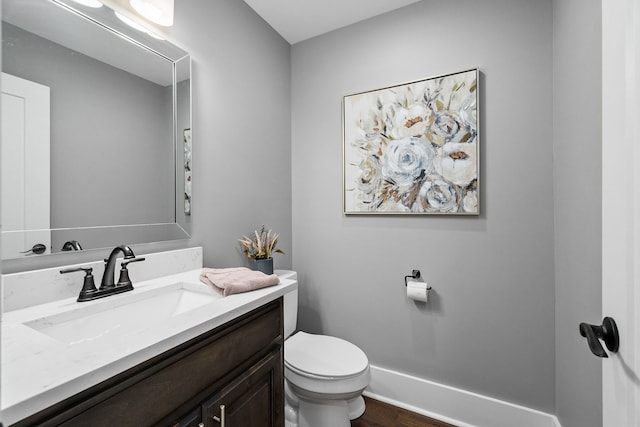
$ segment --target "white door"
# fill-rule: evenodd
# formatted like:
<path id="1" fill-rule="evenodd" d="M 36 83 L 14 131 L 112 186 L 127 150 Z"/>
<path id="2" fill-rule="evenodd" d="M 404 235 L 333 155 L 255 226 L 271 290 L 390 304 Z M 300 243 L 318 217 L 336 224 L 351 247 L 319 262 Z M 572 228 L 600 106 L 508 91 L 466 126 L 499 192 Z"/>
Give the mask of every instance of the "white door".
<path id="1" fill-rule="evenodd" d="M 2 259 L 24 256 L 23 252 L 28 250 L 36 244 L 46 245 L 46 253 L 50 253 L 51 240 L 49 231 L 50 225 L 50 92 L 48 87 L 10 75 L 2 73 L 1 138 L 2 145 L 1 184 L 2 197 L 1 216 L 3 236 L 2 241 Z"/>
<path id="2" fill-rule="evenodd" d="M 603 427 L 640 427 L 640 185 L 640 0 L 602 0 L 603 62 L 603 183 L 602 194 L 603 216 L 602 242 L 603 282 L 602 286 L 603 316 L 610 316 L 616 320 L 620 336 L 620 347 L 617 353 L 609 352 L 609 358 L 603 359 Z"/>

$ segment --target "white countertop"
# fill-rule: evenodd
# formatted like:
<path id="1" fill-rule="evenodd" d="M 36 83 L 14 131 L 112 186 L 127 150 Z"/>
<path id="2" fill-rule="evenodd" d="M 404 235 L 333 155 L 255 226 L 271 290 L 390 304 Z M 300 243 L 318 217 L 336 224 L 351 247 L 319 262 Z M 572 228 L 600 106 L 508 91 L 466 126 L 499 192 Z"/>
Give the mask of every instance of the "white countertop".
<path id="1" fill-rule="evenodd" d="M 282 277 L 279 285 L 250 292 L 223 297 L 199 281 L 200 269 L 137 283 L 133 291 L 79 304 L 74 297 L 4 313 L 2 320 L 2 395 L 1 408 L 4 425 L 10 425 L 178 345 L 255 309 L 297 288 L 297 281 Z M 143 297 L 146 293 L 177 282 L 188 282 L 206 288 L 206 292 L 217 296 L 213 301 L 169 319 L 139 330 L 115 332 L 109 339 L 87 340 L 71 344 L 66 344 L 27 326 L 23 323 L 76 309 L 81 305 L 83 310 L 107 300 L 115 305 L 119 298 L 126 298 L 135 293 Z"/>

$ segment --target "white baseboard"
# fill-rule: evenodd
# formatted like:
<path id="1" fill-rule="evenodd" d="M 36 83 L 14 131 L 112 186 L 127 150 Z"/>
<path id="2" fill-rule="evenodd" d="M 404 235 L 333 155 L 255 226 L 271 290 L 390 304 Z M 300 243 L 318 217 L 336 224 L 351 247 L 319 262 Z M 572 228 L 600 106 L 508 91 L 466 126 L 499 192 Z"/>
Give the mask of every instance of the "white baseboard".
<path id="1" fill-rule="evenodd" d="M 366 396 L 445 422 L 461 427 L 561 427 L 557 417 L 543 412 L 430 381 L 409 375 L 374 366 L 371 366 L 371 383 L 364 392 Z"/>

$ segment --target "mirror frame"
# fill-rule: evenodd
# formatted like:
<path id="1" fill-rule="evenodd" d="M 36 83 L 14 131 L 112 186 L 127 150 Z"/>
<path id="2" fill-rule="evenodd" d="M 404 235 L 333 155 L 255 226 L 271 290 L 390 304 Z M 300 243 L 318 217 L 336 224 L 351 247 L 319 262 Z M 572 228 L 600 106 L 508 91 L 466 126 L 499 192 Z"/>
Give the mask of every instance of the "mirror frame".
<path id="1" fill-rule="evenodd" d="M 178 127 L 178 84 L 188 80 L 188 108 L 184 110 L 186 116 L 179 119 L 181 123 L 189 125 L 185 127 L 192 130 L 192 114 L 191 61 L 190 56 L 187 52 L 165 40 L 158 39 L 129 27 L 115 18 L 113 12 L 116 8 L 105 5 L 98 9 L 84 8 L 69 0 L 37 0 L 52 3 L 81 18 L 89 21 L 103 30 L 108 31 L 124 40 L 160 57 L 171 64 L 173 76 L 172 87 L 172 129 L 173 147 L 174 223 L 125 224 L 69 228 L 50 228 L 50 233 L 74 231 L 74 239 L 90 243 L 81 245 L 83 250 L 103 249 L 125 243 L 133 245 L 176 241 L 190 239 L 190 216 L 181 213 L 184 206 L 184 191 L 178 187 L 184 178 L 183 165 L 183 142 L 183 136 Z M 39 258 L 46 256 L 80 252 L 74 250 L 67 252 L 58 249 L 50 254 L 34 255 Z M 2 261 L 32 258 L 33 254 L 27 257 L 3 258 Z M 3 231 L 2 237 L 9 233 L 24 233 L 30 230 L 14 231 Z M 126 242 L 121 241 L 125 235 Z"/>

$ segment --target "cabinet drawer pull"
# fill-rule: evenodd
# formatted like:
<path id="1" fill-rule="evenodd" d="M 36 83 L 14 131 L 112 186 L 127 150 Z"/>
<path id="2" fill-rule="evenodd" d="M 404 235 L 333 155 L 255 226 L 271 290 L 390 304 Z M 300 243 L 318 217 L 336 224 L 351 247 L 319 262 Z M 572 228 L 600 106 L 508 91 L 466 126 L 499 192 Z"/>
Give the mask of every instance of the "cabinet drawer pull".
<path id="1" fill-rule="evenodd" d="M 220 405 L 220 417 L 217 416 L 213 416 L 213 420 L 217 422 L 219 422 L 221 427 L 225 427 L 225 405 Z"/>

